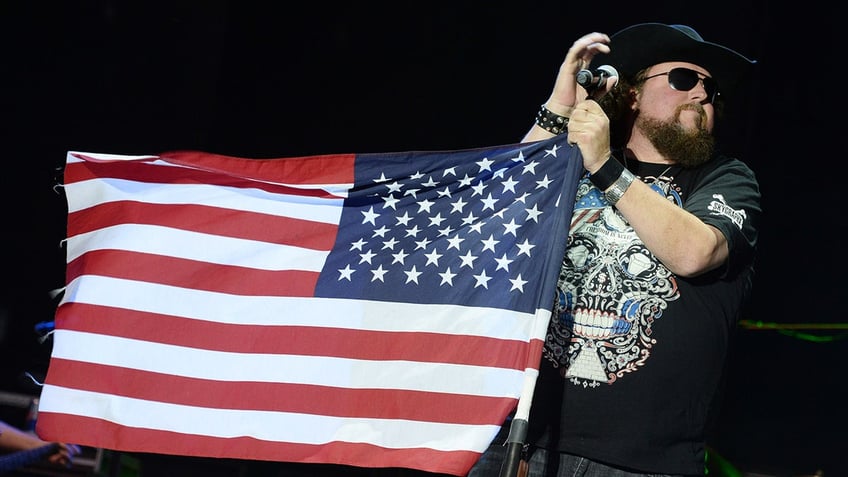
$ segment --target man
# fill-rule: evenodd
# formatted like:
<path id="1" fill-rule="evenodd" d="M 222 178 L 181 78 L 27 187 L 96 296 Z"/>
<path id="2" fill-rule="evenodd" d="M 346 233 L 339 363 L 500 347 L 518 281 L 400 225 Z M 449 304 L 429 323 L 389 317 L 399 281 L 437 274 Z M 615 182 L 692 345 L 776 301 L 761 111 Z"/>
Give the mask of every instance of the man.
<path id="1" fill-rule="evenodd" d="M 530 414 L 522 471 L 531 476 L 573 476 L 705 475 L 705 438 L 718 394 L 727 348 L 740 312 L 750 292 L 760 210 L 759 188 L 752 171 L 742 161 L 715 153 L 713 134 L 717 108 L 734 82 L 750 73 L 754 63 L 735 51 L 705 40 L 688 26 L 649 23 L 630 26 L 612 36 L 593 32 L 575 41 L 562 64 L 552 92 L 524 141 L 537 141 L 563 133 L 580 150 L 587 173 L 579 184 L 568 242 Z M 505 451 L 501 435 L 469 474 L 473 477 L 498 475 Z M 580 69 L 596 70 L 599 65 L 612 65 L 620 77 L 582 87 L 575 80 Z"/>

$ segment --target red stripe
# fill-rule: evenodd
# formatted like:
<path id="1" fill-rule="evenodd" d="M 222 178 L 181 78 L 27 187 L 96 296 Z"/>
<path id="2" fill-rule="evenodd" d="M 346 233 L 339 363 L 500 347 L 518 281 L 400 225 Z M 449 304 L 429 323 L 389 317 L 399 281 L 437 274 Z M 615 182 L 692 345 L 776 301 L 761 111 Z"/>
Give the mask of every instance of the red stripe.
<path id="1" fill-rule="evenodd" d="M 81 154 L 75 156 L 88 160 L 66 164 L 64 176 L 65 185 L 85 180 L 108 178 L 123 179 L 148 183 L 199 184 L 257 188 L 276 193 L 293 193 L 301 195 L 326 196 L 326 191 L 283 186 L 275 184 L 306 185 L 351 184 L 354 179 L 354 155 L 334 155 L 262 160 L 235 158 L 195 152 L 189 152 L 160 157 L 165 161 L 192 167 L 190 168 L 164 166 L 150 163 L 155 159 L 132 161 L 98 161 Z"/>
<path id="2" fill-rule="evenodd" d="M 271 243 L 288 244 L 318 250 L 331 250 L 335 242 L 337 233 L 337 225 L 286 217 L 193 204 L 156 204 L 127 201 L 119 201 L 100 204 L 68 215 L 68 237 L 115 225 L 126 224 L 149 224 L 222 236 L 248 239 Z"/>
<path id="3" fill-rule="evenodd" d="M 287 412 L 327 416 L 358 418 L 393 419 L 477 425 L 500 425 L 501 420 L 517 403 L 516 399 L 393 389 L 355 389 L 303 384 L 236 381 L 219 381 L 193 378 L 52 358 L 48 379 L 51 385 L 144 400 L 213 409 Z M 480 413 L 479 409 L 486 409 L 487 413 Z"/>
<path id="4" fill-rule="evenodd" d="M 318 445 L 266 441 L 248 437 L 220 438 L 146 429 L 125 427 L 106 421 L 83 417 L 44 412 L 39 414 L 37 429 L 39 436 L 48 441 L 71 442 L 87 446 L 133 452 L 148 452 L 179 455 L 189 455 L 222 458 L 237 456 L 244 459 L 283 462 L 334 463 L 364 467 L 388 467 L 409 468 L 460 476 L 465 475 L 479 457 L 479 453 L 467 451 L 440 451 L 426 448 L 404 449 L 391 449 L 360 443 L 335 442 Z"/>
<path id="5" fill-rule="evenodd" d="M 77 303 L 63 303 L 56 312 L 56 329 L 86 332 L 186 347 L 238 353 L 261 353 L 312 356 L 327 356 L 369 360 L 400 360 L 481 366 L 522 371 L 527 367 L 528 347 L 525 342 L 477 336 L 413 332 L 395 332 L 303 326 L 238 325 L 199 320 Z"/>
<path id="6" fill-rule="evenodd" d="M 319 272 L 293 270 L 279 271 L 263 270 L 231 265 L 220 265 L 199 261 L 158 255 L 117 250 L 98 250 L 88 252 L 69 262 L 66 268 L 66 280 L 68 284 L 81 275 L 95 275 L 140 281 L 193 289 L 247 296 L 284 296 L 301 297 L 314 296 L 315 287 L 319 276 Z"/>

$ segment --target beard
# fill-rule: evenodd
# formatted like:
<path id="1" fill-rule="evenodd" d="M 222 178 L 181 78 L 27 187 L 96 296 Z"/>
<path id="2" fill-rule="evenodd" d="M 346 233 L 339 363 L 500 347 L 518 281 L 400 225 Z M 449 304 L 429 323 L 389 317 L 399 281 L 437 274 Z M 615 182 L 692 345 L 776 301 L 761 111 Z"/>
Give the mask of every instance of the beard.
<path id="1" fill-rule="evenodd" d="M 666 121 L 641 116 L 637 117 L 634 126 L 642 131 L 659 153 L 675 163 L 687 168 L 696 167 L 709 161 L 713 155 L 715 140 L 711 133 L 704 126 L 706 122 L 706 114 L 700 104 L 685 104 L 678 107 L 675 112 L 674 118 Z M 695 131 L 687 131 L 679 121 L 680 113 L 685 110 L 696 111 L 699 115 Z"/>

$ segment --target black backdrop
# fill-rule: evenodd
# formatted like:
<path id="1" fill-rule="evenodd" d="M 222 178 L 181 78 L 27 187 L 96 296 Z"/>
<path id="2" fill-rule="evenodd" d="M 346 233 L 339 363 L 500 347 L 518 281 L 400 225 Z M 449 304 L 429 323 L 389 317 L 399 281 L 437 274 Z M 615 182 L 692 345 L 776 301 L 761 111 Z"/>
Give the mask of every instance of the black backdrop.
<path id="1" fill-rule="evenodd" d="M 20 377 L 27 370 L 40 377 L 46 371 L 50 341 L 40 344 L 33 326 L 51 320 L 56 304 L 49 292 L 63 286 L 65 203 L 54 187 L 67 150 L 149 155 L 175 149 L 195 149 L 243 157 L 283 157 L 330 153 L 454 149 L 518 142 L 546 98 L 564 54 L 575 38 L 590 31 L 614 32 L 631 24 L 648 21 L 691 24 L 707 39 L 725 44 L 759 61 L 757 80 L 740 101 L 745 107 L 720 130 L 725 151 L 750 162 L 760 178 L 765 212 L 756 295 L 744 319 L 776 324 L 779 329 L 741 329 L 730 363 L 728 393 L 711 446 L 737 468 L 785 475 L 824 470 L 825 475 L 842 475 L 847 469 L 840 454 L 848 448 L 843 409 L 846 344 L 843 290 L 846 260 L 836 204 L 843 199 L 846 167 L 836 128 L 844 97 L 836 56 L 836 13 L 810 2 L 780 8 L 766 1 L 616 6 L 584 2 L 479 2 L 422 2 L 413 6 L 397 2 L 377 7 L 362 3 L 202 1 L 130 2 L 100 0 L 76 2 L 1 2 L 0 7 L 3 171 L 1 175 L 3 200 L 2 260 L 5 278 L 0 306 L 0 390 L 27 391 L 33 387 Z"/>

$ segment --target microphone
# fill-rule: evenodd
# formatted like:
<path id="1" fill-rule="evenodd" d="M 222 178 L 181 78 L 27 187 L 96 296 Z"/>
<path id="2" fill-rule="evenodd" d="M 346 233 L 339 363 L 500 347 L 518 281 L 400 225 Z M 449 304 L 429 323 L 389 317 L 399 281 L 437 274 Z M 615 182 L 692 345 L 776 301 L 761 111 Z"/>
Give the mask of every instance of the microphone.
<path id="1" fill-rule="evenodd" d="M 578 72 L 576 76 L 577 83 L 585 89 L 590 92 L 596 89 L 603 88 L 610 77 L 615 77 L 617 82 L 618 72 L 612 65 L 603 65 L 596 68 L 594 72 L 588 69 L 583 69 Z"/>

